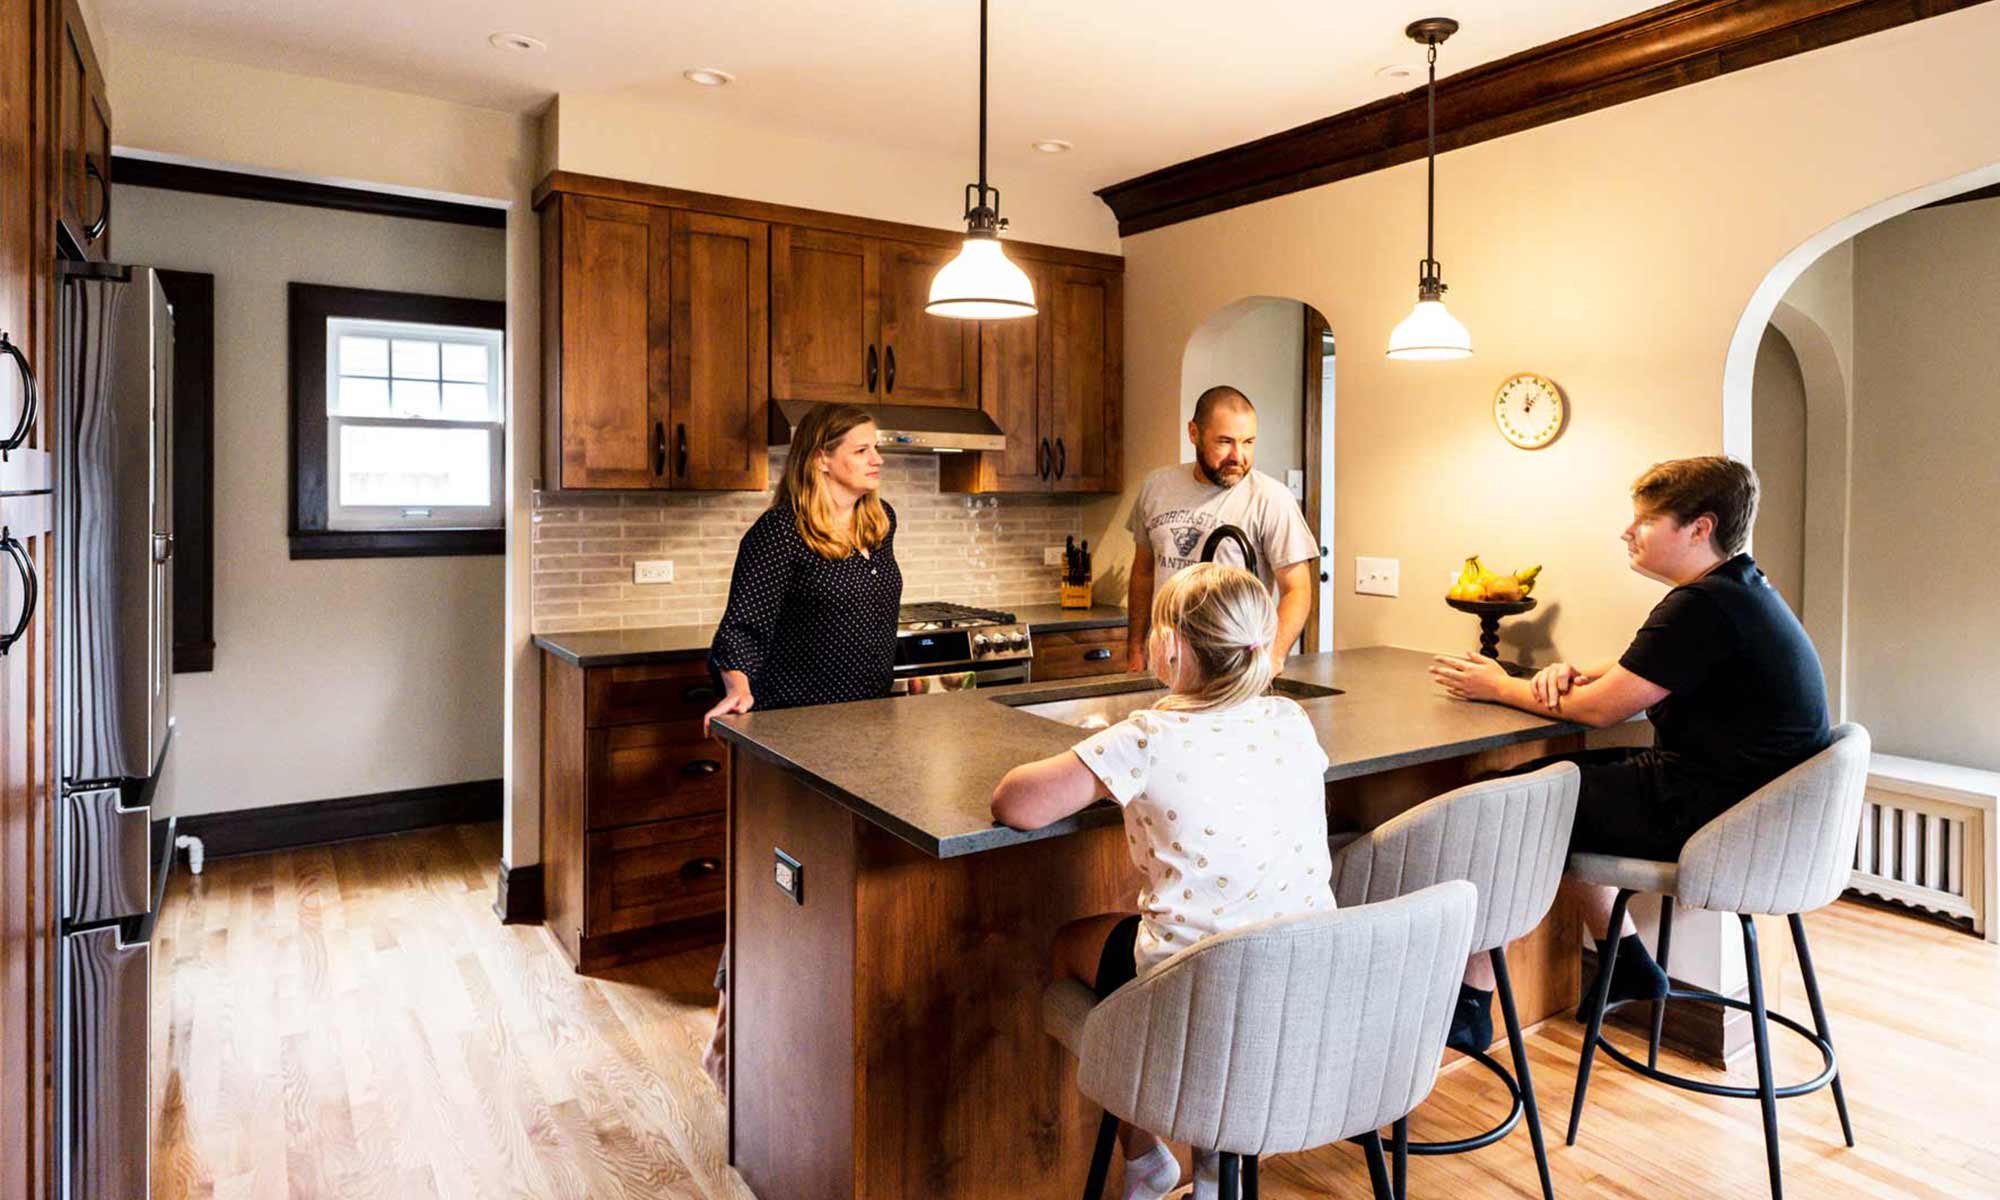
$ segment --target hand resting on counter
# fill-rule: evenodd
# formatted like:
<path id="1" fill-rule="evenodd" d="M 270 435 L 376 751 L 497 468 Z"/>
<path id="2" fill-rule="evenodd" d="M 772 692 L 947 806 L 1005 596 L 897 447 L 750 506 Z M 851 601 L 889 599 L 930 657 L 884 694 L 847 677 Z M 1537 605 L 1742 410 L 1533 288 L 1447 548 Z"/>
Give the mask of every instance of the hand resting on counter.
<path id="1" fill-rule="evenodd" d="M 724 697 L 703 715 L 703 734 L 711 737 L 710 724 L 715 717 L 747 712 L 754 708 L 754 701 L 747 675 L 743 671 L 723 670 L 721 674 L 725 690 Z"/>
<path id="2" fill-rule="evenodd" d="M 1510 677 L 1497 661 L 1475 653 L 1467 655 L 1435 655 L 1427 672 L 1452 698 L 1502 704 L 1538 715 L 1552 715 L 1599 729 L 1621 723 L 1665 698 L 1669 691 L 1615 663 L 1595 670 L 1582 670 L 1561 662 L 1544 669 L 1530 681 Z"/>

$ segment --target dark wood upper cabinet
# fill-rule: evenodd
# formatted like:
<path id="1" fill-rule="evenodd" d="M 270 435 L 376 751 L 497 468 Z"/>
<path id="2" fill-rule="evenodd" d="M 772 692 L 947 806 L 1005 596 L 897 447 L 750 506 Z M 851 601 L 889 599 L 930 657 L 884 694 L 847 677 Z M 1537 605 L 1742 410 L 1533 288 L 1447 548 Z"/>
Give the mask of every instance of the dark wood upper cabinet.
<path id="1" fill-rule="evenodd" d="M 770 275 L 771 321 L 771 393 L 773 399 L 824 402 L 865 403 L 878 400 L 881 383 L 879 262 L 873 238 L 781 225 L 772 229 Z"/>
<path id="2" fill-rule="evenodd" d="M 556 342 L 545 342 L 545 485 L 553 488 L 651 489 L 668 487 L 670 210 L 590 197 L 560 196 L 543 209 L 545 324 L 557 329 Z"/>
<path id="3" fill-rule="evenodd" d="M 970 407 L 978 405 L 978 323 L 925 313 L 931 282 L 938 270 L 958 253 L 956 248 L 883 241 L 878 245 L 881 285 L 882 402 L 895 404 Z"/>
<path id="4" fill-rule="evenodd" d="M 769 401 L 768 226 L 761 222 L 688 211 L 674 211 L 671 223 L 671 346 L 669 426 L 672 483 L 678 488 L 763 490 L 767 485 L 768 467 L 766 415 Z"/>
<path id="5" fill-rule="evenodd" d="M 75 0 L 65 0 L 61 7 L 61 25 L 56 64 L 56 132 L 58 220 L 74 251 L 94 260 L 107 260 L 110 251 L 111 117 L 104 79 Z"/>

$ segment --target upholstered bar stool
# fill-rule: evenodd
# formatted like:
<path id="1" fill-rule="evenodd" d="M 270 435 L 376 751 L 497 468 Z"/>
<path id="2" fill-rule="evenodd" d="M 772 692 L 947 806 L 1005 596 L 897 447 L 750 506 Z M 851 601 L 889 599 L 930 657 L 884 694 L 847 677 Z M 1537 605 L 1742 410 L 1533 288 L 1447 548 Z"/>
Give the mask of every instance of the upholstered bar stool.
<path id="1" fill-rule="evenodd" d="M 1657 1058 L 1666 1000 L 1655 1003 L 1646 1064 L 1641 1064 L 1602 1038 L 1603 1017 L 1628 1001 L 1607 1003 L 1618 943 L 1613 935 L 1590 1011 L 1566 1142 L 1575 1143 L 1596 1051 L 1600 1050 L 1625 1066 L 1656 1081 L 1705 1094 L 1760 1101 L 1773 1200 L 1783 1198 L 1776 1101 L 1812 1092 L 1830 1083 L 1846 1144 L 1852 1148 L 1854 1139 L 1831 1037 L 1801 916 L 1836 899 L 1844 889 L 1853 861 L 1870 755 L 1870 738 L 1860 725 L 1838 726 L 1827 749 L 1784 773 L 1698 830 L 1685 844 L 1677 864 L 1582 853 L 1570 855 L 1569 875 L 1579 881 L 1618 888 L 1610 923 L 1614 932 L 1622 923 L 1630 897 L 1639 891 L 1662 895 L 1658 962 L 1667 968 L 1674 905 L 1736 915 L 1741 923 L 1750 997 L 1748 1002 L 1700 989 L 1672 989 L 1667 998 L 1720 1005 L 1750 1012 L 1758 1080 L 1755 1088 L 1719 1084 L 1660 1071 Z M 1814 1022 L 1814 1029 L 1766 1008 L 1754 920 L 1755 914 L 1787 916 Z M 1769 1038 L 1771 1021 L 1813 1042 L 1823 1058 L 1823 1070 L 1805 1082 L 1781 1086 L 1774 1081 Z"/>
<path id="2" fill-rule="evenodd" d="M 1221 1200 L 1257 1200 L 1259 1157 L 1356 1139 L 1366 1149 L 1377 1200 L 1390 1194 L 1379 1129 L 1400 1118 L 1425 1097 L 1434 1083 L 1477 906 L 1473 886 L 1457 880 L 1379 904 L 1269 921 L 1204 940 L 1101 1001 L 1075 980 L 1057 981 L 1044 992 L 1044 1027 L 1079 1058 L 1078 1088 L 1104 1108 L 1084 1200 L 1101 1197 L 1120 1119 L 1172 1140 L 1219 1153 Z"/>
<path id="3" fill-rule="evenodd" d="M 1340 907 L 1378 902 L 1448 880 L 1472 882 L 1479 894 L 1470 953 L 1487 953 L 1492 964 L 1512 1058 L 1512 1072 L 1483 1051 L 1470 1057 L 1502 1081 L 1513 1100 L 1506 1118 L 1484 1132 L 1451 1142 L 1409 1142 L 1405 1123 L 1397 1123 L 1394 1189 L 1399 1200 L 1405 1192 L 1404 1154 L 1441 1155 L 1480 1149 L 1504 1138 L 1526 1117 L 1544 1200 L 1553 1200 L 1554 1193 L 1535 1094 L 1504 947 L 1537 927 L 1549 911 L 1560 884 L 1576 810 L 1580 773 L 1574 765 L 1561 762 L 1527 774 L 1474 783 L 1430 799 L 1343 846 L 1333 855 L 1332 883 Z"/>

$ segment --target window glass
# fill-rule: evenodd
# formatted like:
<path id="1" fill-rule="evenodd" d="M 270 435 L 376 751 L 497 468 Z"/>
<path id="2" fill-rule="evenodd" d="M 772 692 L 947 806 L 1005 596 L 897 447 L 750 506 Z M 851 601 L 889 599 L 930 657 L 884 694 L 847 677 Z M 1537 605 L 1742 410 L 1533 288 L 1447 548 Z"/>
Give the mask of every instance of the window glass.
<path id="1" fill-rule="evenodd" d="M 393 341 L 392 364 L 392 375 L 399 379 L 434 380 L 439 379 L 439 344 L 434 340 L 407 340 L 399 338 Z"/>
<path id="2" fill-rule="evenodd" d="M 343 425 L 340 430 L 340 467 L 336 490 L 345 506 L 484 506 L 491 501 L 490 439 L 498 434 L 484 429 Z"/>
<path id="3" fill-rule="evenodd" d="M 442 347 L 443 379 L 454 381 L 483 384 L 487 382 L 489 371 L 489 355 L 487 345 L 461 342 L 445 342 Z"/>

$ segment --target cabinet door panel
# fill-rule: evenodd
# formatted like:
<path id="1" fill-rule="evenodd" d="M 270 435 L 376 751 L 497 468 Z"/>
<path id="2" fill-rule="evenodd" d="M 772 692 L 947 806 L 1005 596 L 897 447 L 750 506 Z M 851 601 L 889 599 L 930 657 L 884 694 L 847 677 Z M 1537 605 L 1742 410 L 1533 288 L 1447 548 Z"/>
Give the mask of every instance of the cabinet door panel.
<path id="1" fill-rule="evenodd" d="M 1125 668 L 1126 627 L 1035 634 L 1033 640 L 1034 656 L 1030 678 L 1039 682 L 1122 672 Z"/>
<path id="2" fill-rule="evenodd" d="M 664 821 L 586 835 L 588 892 L 584 933 L 592 937 L 721 911 L 725 904 L 726 821 L 719 815 Z"/>
<path id="3" fill-rule="evenodd" d="M 703 734 L 699 718 L 681 721 L 606 727 L 590 731 L 585 829 L 598 830 L 664 819 L 721 813 L 727 804 L 727 774 L 724 749 Z"/>
<path id="4" fill-rule="evenodd" d="M 1042 443 L 1050 437 L 1045 402 L 1050 384 L 1050 322 L 1045 312 L 1031 317 L 980 323 L 980 404 L 1007 436 L 1006 450 L 982 454 L 990 474 L 990 491 L 1047 491 L 1052 471 Z M 1044 304 L 1048 286 L 1048 273 L 1032 263 L 1023 264 Z"/>
<path id="5" fill-rule="evenodd" d="M 771 393 L 772 399 L 859 403 L 881 399 L 878 337 L 880 330 L 878 260 L 872 239 L 779 225 L 772 230 L 770 257 L 771 321 Z M 871 354 L 878 359 L 870 371 Z"/>
<path id="6" fill-rule="evenodd" d="M 667 209 L 594 198 L 563 196 L 561 202 L 561 271 L 560 488 L 658 488 L 668 486 L 666 455 L 669 237 Z"/>
<path id="7" fill-rule="evenodd" d="M 103 77 L 79 11 L 72 0 L 57 7 L 61 15 L 57 52 L 55 97 L 58 218 L 78 247 L 91 259 L 105 260 L 109 249 L 108 225 L 111 122 Z"/>
<path id="8" fill-rule="evenodd" d="M 924 311 L 933 275 L 959 251 L 955 248 L 884 241 L 881 245 L 883 382 L 879 395 L 884 403 L 969 407 L 978 404 L 978 322 L 931 316 Z"/>
<path id="9" fill-rule="evenodd" d="M 680 488 L 764 490 L 767 480 L 769 329 L 767 304 L 769 227 L 765 223 L 692 212 L 675 212 L 672 219 L 671 446 L 673 484 Z"/>
<path id="10" fill-rule="evenodd" d="M 1073 492 L 1115 492 L 1120 486 L 1122 457 L 1119 447 L 1122 406 L 1121 278 L 1114 274 L 1082 268 L 1056 268 L 1045 311 L 1051 319 L 1051 412 L 1058 453 L 1057 491 Z"/>

